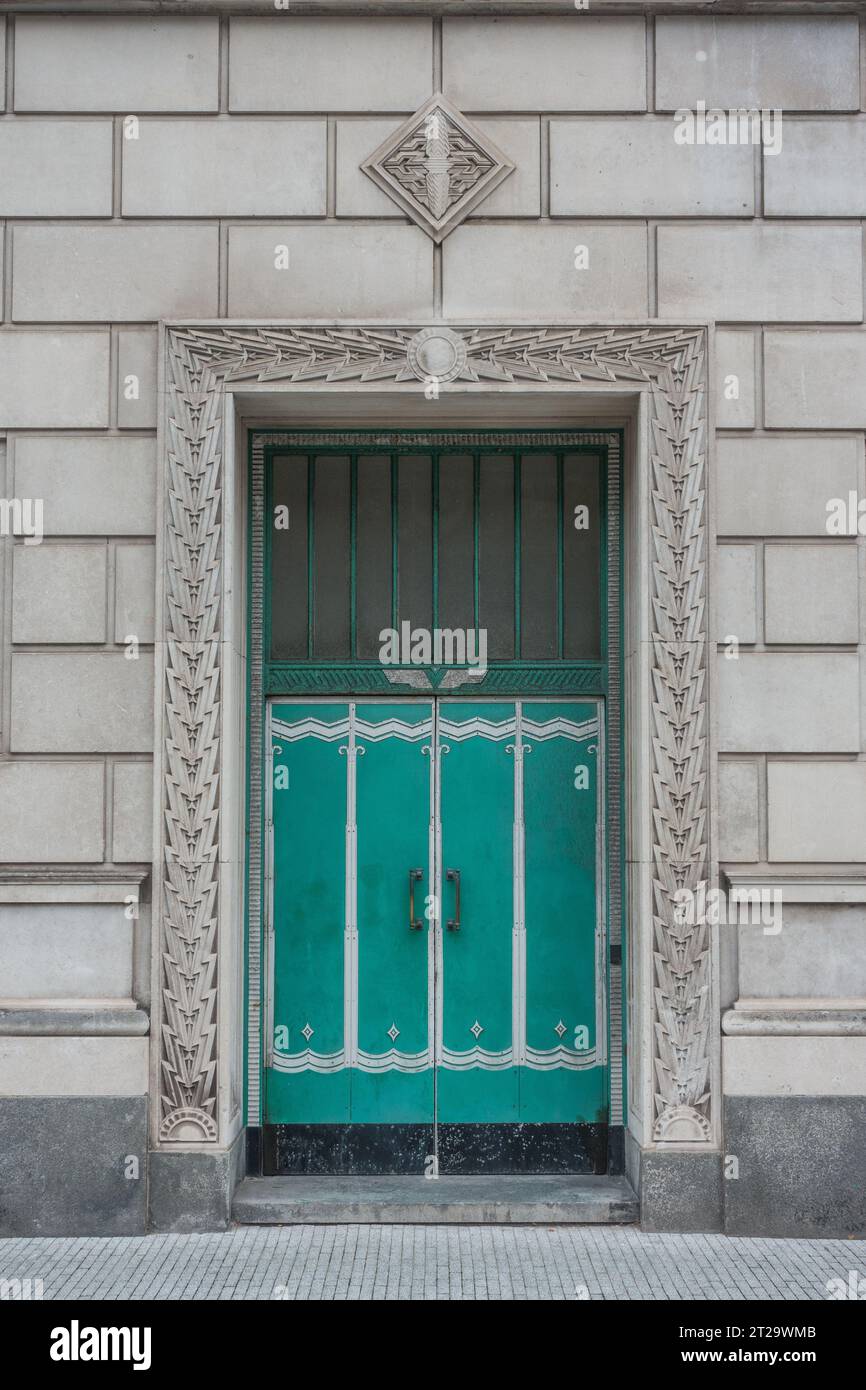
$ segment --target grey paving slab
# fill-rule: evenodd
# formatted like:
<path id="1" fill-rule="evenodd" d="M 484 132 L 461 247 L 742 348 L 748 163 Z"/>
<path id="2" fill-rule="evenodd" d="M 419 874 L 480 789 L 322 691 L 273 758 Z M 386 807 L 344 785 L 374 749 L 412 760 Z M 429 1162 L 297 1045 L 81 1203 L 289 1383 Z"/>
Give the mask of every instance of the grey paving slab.
<path id="1" fill-rule="evenodd" d="M 0 1239 L 0 1297 L 57 1299 L 260 1300 L 545 1300 L 827 1300 L 840 1285 L 866 1288 L 866 1244 L 848 1241 L 649 1234 L 628 1226 L 301 1225 L 240 1228 L 217 1234 L 157 1234 L 139 1237 Z"/>

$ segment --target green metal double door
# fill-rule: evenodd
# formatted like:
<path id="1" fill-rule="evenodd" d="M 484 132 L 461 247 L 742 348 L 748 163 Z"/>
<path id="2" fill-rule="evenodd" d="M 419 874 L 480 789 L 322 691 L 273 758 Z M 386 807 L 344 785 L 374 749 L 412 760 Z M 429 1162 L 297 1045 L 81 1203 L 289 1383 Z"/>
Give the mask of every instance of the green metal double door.
<path id="1" fill-rule="evenodd" d="M 607 1096 L 606 1058 L 603 709 L 600 702 L 550 699 L 502 700 L 439 697 L 363 701 L 271 701 L 268 723 L 271 748 L 268 873 L 270 978 L 266 1083 L 265 1170 L 272 1172 L 606 1172 Z"/>

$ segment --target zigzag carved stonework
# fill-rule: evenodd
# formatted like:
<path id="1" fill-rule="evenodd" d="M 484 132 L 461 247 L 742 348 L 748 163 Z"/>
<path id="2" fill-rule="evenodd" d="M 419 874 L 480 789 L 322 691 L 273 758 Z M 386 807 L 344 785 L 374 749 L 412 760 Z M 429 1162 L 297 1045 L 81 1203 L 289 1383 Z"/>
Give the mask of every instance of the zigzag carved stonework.
<path id="1" fill-rule="evenodd" d="M 500 383 L 543 388 L 550 383 L 632 383 L 647 389 L 651 410 L 650 475 L 652 683 L 650 707 L 654 989 L 653 994 L 654 1142 L 666 1144 L 709 1144 L 713 1136 L 711 930 L 707 924 L 678 924 L 673 910 L 676 889 L 696 889 L 708 873 L 708 811 L 706 449 L 706 333 L 700 328 L 306 326 L 170 326 L 166 332 L 166 502 L 164 510 L 163 849 L 160 960 L 160 1141 L 203 1143 L 217 1140 L 217 1000 L 219 881 L 223 499 L 223 388 L 242 382 L 357 386 L 429 380 L 431 361 L 448 362 L 447 379 L 482 387 Z"/>

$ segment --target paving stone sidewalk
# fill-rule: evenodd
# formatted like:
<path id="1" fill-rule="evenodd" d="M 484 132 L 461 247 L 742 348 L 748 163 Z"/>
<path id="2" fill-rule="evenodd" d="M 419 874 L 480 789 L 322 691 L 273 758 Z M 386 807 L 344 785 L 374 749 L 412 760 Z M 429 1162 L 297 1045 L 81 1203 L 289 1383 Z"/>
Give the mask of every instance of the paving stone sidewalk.
<path id="1" fill-rule="evenodd" d="M 850 1270 L 866 1278 L 866 1244 L 860 1241 L 771 1239 L 645 1234 L 632 1227 L 324 1226 L 244 1227 L 217 1234 L 98 1238 L 0 1239 L 0 1281 L 41 1280 L 43 1299 L 269 1300 L 273 1299 L 636 1300 L 720 1299 L 827 1300 L 829 1280 L 849 1281 Z M 0 1297 L 18 1297 L 19 1284 L 0 1284 Z"/>

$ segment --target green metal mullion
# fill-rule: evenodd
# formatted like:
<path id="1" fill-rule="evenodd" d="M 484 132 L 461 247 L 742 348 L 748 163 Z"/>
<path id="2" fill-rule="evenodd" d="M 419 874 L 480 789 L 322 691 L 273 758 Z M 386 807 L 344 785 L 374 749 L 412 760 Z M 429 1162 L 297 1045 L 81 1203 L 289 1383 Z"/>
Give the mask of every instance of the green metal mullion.
<path id="1" fill-rule="evenodd" d="M 600 487 L 601 515 L 598 523 L 601 527 L 599 600 L 601 605 L 600 620 L 601 646 L 601 656 L 603 663 L 608 664 L 610 652 L 608 609 L 608 566 L 610 538 L 608 532 L 608 449 L 602 451 L 602 464 L 600 470 Z M 622 574 L 620 558 L 620 649 L 622 653 L 622 615 L 623 611 L 622 596 Z M 621 432 L 620 461 L 623 457 L 624 435 Z M 620 557 L 622 553 L 622 523 L 620 519 Z"/>
<path id="2" fill-rule="evenodd" d="M 438 627 L 439 601 L 439 460 L 439 452 L 435 451 L 431 456 L 432 528 L 432 563 L 433 567 L 432 582 L 432 626 L 435 631 Z"/>
<path id="3" fill-rule="evenodd" d="M 392 453 L 390 457 L 391 475 L 391 539 L 392 561 L 392 628 L 396 630 L 398 618 L 398 462 L 396 453 Z"/>
<path id="4" fill-rule="evenodd" d="M 272 546 L 274 522 L 273 450 L 264 450 L 264 525 L 263 548 L 262 643 L 263 661 L 269 660 L 273 654 L 272 621 L 272 586 L 270 578 L 272 573 Z M 249 440 L 250 476 L 250 489 L 252 489 L 252 455 L 254 436 L 250 431 Z M 252 621 L 252 593 L 248 600 L 248 621 Z M 252 492 L 250 491 L 250 507 L 249 515 L 252 521 Z"/>
<path id="5" fill-rule="evenodd" d="M 473 605 L 474 628 L 477 632 L 480 627 L 480 450 L 473 450 Z"/>
<path id="6" fill-rule="evenodd" d="M 357 486 L 357 453 L 352 452 L 350 456 L 350 652 L 353 662 L 357 657 Z"/>
<path id="7" fill-rule="evenodd" d="M 561 660 L 564 655 L 564 528 L 565 524 L 564 511 L 564 458 L 562 452 L 556 452 L 557 485 L 557 502 L 556 506 L 557 524 L 557 575 L 556 579 L 557 619 L 557 655 Z"/>
<path id="8" fill-rule="evenodd" d="M 521 548 L 522 512 L 521 493 L 522 471 L 522 454 L 516 451 L 513 456 L 514 462 L 514 543 L 515 547 L 514 562 L 514 615 L 515 659 L 521 659 Z"/>
<path id="9" fill-rule="evenodd" d="M 314 535 L 314 499 L 315 477 L 315 457 L 311 452 L 308 456 L 307 487 L 307 576 L 308 592 L 307 596 L 308 616 L 308 627 L 307 649 L 308 660 L 313 658 L 314 610 L 314 560 L 315 556 Z"/>

